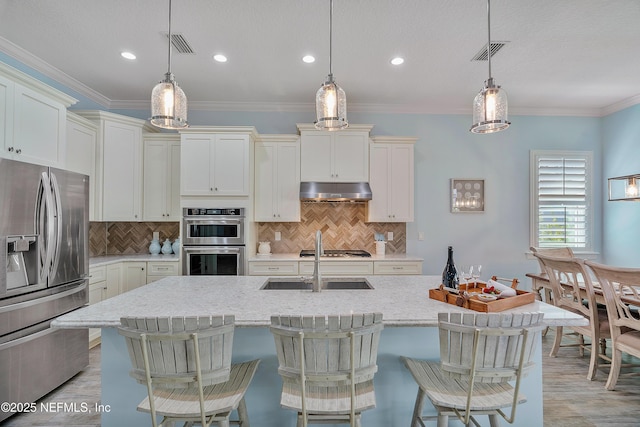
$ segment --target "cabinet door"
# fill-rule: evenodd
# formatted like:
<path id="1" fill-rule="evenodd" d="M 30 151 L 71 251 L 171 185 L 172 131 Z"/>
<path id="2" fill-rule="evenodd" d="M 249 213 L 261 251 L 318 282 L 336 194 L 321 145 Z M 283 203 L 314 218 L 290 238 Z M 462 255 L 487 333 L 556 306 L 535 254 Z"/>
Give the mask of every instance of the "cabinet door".
<path id="1" fill-rule="evenodd" d="M 333 180 L 341 182 L 366 182 L 369 178 L 369 143 L 368 136 L 363 133 L 337 133 L 334 135 L 333 148 Z"/>
<path id="2" fill-rule="evenodd" d="M 14 149 L 12 145 L 13 137 L 13 93 L 14 83 L 10 80 L 0 76 L 0 157 L 12 158 L 13 151 L 8 151 Z"/>
<path id="3" fill-rule="evenodd" d="M 66 148 L 66 107 L 62 104 L 46 97 L 37 92 L 17 84 L 14 88 L 14 114 L 13 145 L 17 160 L 49 166 L 64 167 Z"/>
<path id="4" fill-rule="evenodd" d="M 122 284 L 123 280 L 122 275 L 122 263 L 118 263 L 116 264 L 108 265 L 106 269 L 106 282 L 107 288 L 105 298 L 110 298 L 116 296 L 122 292 Z"/>
<path id="5" fill-rule="evenodd" d="M 89 200 L 89 217 L 90 221 L 96 221 L 97 219 L 95 214 L 96 210 L 95 202 L 96 192 L 96 161 L 97 139 L 97 127 L 93 124 L 88 123 L 84 124 L 70 119 L 67 122 L 67 134 L 66 167 L 68 170 L 88 175 L 90 179 Z"/>
<path id="6" fill-rule="evenodd" d="M 303 132 L 301 138 L 301 181 L 306 182 L 311 182 L 315 181 L 322 182 L 334 181 L 332 162 L 332 135 L 328 132 L 318 132 Z"/>
<path id="7" fill-rule="evenodd" d="M 113 122 L 104 122 L 103 159 L 103 221 L 141 221 L 142 191 L 142 133 L 139 127 Z"/>
<path id="8" fill-rule="evenodd" d="M 144 142 L 144 153 L 143 216 L 145 221 L 180 221 L 180 141 L 159 137 L 147 137 Z"/>
<path id="9" fill-rule="evenodd" d="M 169 154 L 168 169 L 170 173 L 168 176 L 169 181 L 167 185 L 169 193 L 167 196 L 168 208 L 167 220 L 172 221 L 180 221 L 181 217 L 180 206 L 180 172 L 181 162 L 180 158 L 181 154 L 181 145 L 179 140 L 169 142 Z"/>
<path id="10" fill-rule="evenodd" d="M 277 189 L 276 209 L 277 220 L 284 222 L 300 222 L 300 151 L 298 143 L 294 144 L 278 144 L 277 151 L 276 187 Z"/>
<path id="11" fill-rule="evenodd" d="M 151 139 L 145 139 L 144 144 L 144 156 L 143 198 L 144 202 L 143 209 L 143 217 L 145 221 L 167 221 L 167 187 L 168 147 L 166 141 L 159 141 Z"/>
<path id="12" fill-rule="evenodd" d="M 122 292 L 126 292 L 137 288 L 146 284 L 146 262 L 125 262 L 123 266 L 123 275 Z"/>
<path id="13" fill-rule="evenodd" d="M 277 168 L 276 157 L 277 151 L 276 144 L 259 142 L 255 144 L 255 180 L 254 219 L 258 222 L 266 222 L 277 221 L 276 214 L 276 192 L 277 180 L 276 182 Z"/>
<path id="14" fill-rule="evenodd" d="M 372 200 L 368 201 L 367 212 L 367 221 L 372 222 L 389 222 L 391 218 L 389 211 L 390 165 L 389 159 L 391 154 L 391 146 L 384 144 L 372 144 L 371 148 L 370 171 L 370 176 L 369 183 L 371 187 L 372 195 Z"/>
<path id="15" fill-rule="evenodd" d="M 216 135 L 213 158 L 214 190 L 214 195 L 224 196 L 249 195 L 249 139 L 248 135 Z"/>
<path id="16" fill-rule="evenodd" d="M 389 209 L 392 215 L 392 221 L 397 222 L 410 222 L 414 220 L 414 166 L 413 145 L 398 145 L 392 147 L 392 155 L 390 161 L 390 184 L 389 198 L 390 202 Z"/>
<path id="17" fill-rule="evenodd" d="M 190 135 L 182 135 L 180 170 L 180 186 L 182 195 L 213 195 L 213 180 L 210 172 L 213 159 L 213 144 L 215 139 L 214 135 L 203 135 L 194 134 Z"/>

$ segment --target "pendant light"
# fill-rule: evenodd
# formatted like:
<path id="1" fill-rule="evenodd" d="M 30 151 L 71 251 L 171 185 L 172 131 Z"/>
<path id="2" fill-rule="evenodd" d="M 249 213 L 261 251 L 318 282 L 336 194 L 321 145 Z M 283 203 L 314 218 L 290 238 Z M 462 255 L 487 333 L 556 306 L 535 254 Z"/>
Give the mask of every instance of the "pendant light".
<path id="1" fill-rule="evenodd" d="M 489 73 L 489 78 L 485 82 L 483 89 L 478 93 L 473 102 L 473 124 L 469 130 L 474 133 L 489 133 L 501 131 L 507 129 L 511 123 L 508 120 L 508 102 L 506 92 L 496 85 L 491 75 L 491 46 L 490 23 L 490 0 L 487 0 L 488 43 L 487 50 Z"/>
<path id="2" fill-rule="evenodd" d="M 172 48 L 171 29 L 171 0 L 169 0 L 169 22 L 168 45 L 168 69 L 164 79 L 156 85 L 153 89 L 151 97 L 151 110 L 152 116 L 150 119 L 151 124 L 157 127 L 168 129 L 180 129 L 188 126 L 187 117 L 187 99 L 185 94 L 174 79 L 171 69 L 171 52 Z"/>
<path id="3" fill-rule="evenodd" d="M 326 130 L 337 130 L 346 128 L 348 125 L 346 114 L 346 95 L 343 89 L 334 82 L 332 71 L 332 28 L 333 6 L 333 0 L 330 0 L 330 14 L 329 73 L 325 82 L 321 87 L 316 94 L 316 113 L 317 119 L 314 123 L 317 129 Z"/>

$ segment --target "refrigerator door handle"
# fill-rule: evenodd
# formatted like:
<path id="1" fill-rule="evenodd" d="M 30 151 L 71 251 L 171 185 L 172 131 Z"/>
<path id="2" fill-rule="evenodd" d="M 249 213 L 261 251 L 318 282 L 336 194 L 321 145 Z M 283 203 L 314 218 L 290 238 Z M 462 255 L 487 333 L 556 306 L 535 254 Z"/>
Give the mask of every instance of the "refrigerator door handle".
<path id="1" fill-rule="evenodd" d="M 60 255 L 60 248 L 62 240 L 62 209 L 60 195 L 60 189 L 55 174 L 51 173 L 50 175 L 51 181 L 51 188 L 50 186 L 53 201 L 51 210 L 49 210 L 49 218 L 53 225 L 54 233 L 53 231 L 54 240 L 51 244 L 52 254 L 52 259 L 51 274 L 57 271 Z"/>
<path id="2" fill-rule="evenodd" d="M 38 234 L 44 233 L 46 228 L 46 237 L 44 243 L 40 245 L 40 254 L 39 258 L 41 263 L 41 280 L 46 281 L 50 274 L 52 259 L 52 251 L 50 247 L 54 239 L 54 235 L 55 231 L 53 222 L 50 217 L 51 209 L 53 205 L 53 198 L 49 179 L 47 172 L 41 172 L 40 187 L 37 209 L 37 228 Z"/>

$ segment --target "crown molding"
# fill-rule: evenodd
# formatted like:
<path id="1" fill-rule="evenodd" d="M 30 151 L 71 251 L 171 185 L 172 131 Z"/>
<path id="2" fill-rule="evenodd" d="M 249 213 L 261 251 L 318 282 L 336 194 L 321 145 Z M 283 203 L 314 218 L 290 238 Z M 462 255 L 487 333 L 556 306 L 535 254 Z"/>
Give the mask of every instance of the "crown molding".
<path id="1" fill-rule="evenodd" d="M 10 41 L 0 36 L 0 50 L 4 53 L 28 67 L 52 79 L 83 96 L 107 108 L 111 108 L 109 99 L 103 95 L 87 86 L 51 65 Z"/>
<path id="2" fill-rule="evenodd" d="M 636 105 L 640 104 L 640 95 L 636 95 L 626 99 L 613 104 L 611 104 L 601 109 L 601 116 L 606 116 L 622 110 Z"/>

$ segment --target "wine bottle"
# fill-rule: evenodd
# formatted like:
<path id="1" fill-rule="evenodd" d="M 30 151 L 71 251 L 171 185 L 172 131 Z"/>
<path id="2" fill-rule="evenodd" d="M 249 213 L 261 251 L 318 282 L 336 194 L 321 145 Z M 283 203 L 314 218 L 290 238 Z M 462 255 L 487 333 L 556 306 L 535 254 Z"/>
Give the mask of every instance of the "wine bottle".
<path id="1" fill-rule="evenodd" d="M 447 262 L 442 275 L 442 284 L 446 287 L 456 289 L 458 289 L 459 281 L 457 271 L 453 259 L 453 250 L 452 246 L 448 246 L 448 257 Z"/>

